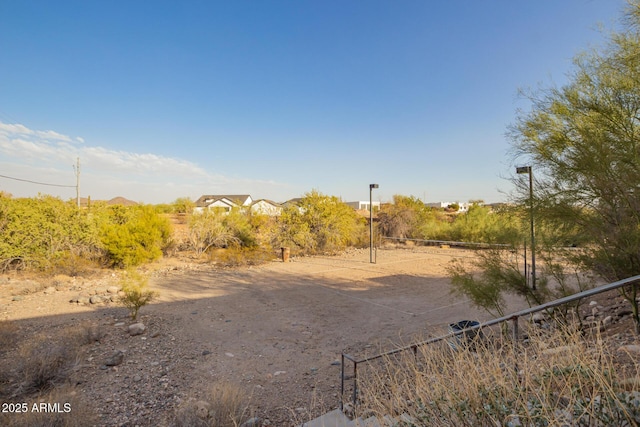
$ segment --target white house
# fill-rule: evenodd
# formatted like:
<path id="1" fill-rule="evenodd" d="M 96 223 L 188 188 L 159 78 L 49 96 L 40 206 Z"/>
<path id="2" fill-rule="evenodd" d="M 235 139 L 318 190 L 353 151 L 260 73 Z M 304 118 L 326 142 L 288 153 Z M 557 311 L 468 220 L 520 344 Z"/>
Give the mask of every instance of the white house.
<path id="1" fill-rule="evenodd" d="M 368 201 L 355 201 L 353 202 L 346 202 L 346 204 L 356 210 L 364 210 L 369 211 L 370 209 L 370 202 Z M 373 209 L 375 211 L 379 211 L 380 209 L 380 201 L 372 201 Z"/>
<path id="2" fill-rule="evenodd" d="M 260 199 L 253 202 L 250 207 L 252 213 L 261 214 L 271 216 L 277 216 L 281 214 L 282 210 L 282 206 L 272 201 L 264 199 Z"/>
<path id="3" fill-rule="evenodd" d="M 425 206 L 435 208 L 447 209 L 449 206 L 455 203 L 453 202 L 432 202 L 428 203 L 425 203 Z M 467 212 L 469 208 L 470 204 L 469 203 L 465 203 L 455 202 L 459 207 L 458 211 L 456 212 Z"/>
<path id="4" fill-rule="evenodd" d="M 232 208 L 239 207 L 249 207 L 253 202 L 251 196 L 247 195 L 202 195 L 195 203 L 194 212 L 202 212 L 207 209 L 211 209 L 220 208 L 227 212 L 231 211 Z"/>

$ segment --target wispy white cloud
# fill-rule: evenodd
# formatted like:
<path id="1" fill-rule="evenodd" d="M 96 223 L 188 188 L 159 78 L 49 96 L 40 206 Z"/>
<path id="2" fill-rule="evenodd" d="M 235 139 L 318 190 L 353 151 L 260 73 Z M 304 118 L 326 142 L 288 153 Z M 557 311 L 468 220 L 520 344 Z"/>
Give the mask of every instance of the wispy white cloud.
<path id="1" fill-rule="evenodd" d="M 44 163 L 73 162 L 75 158 L 80 157 L 84 165 L 101 171 L 126 172 L 132 174 L 155 174 L 182 175 L 187 174 L 203 176 L 208 176 L 207 172 L 196 164 L 185 160 L 162 156 L 150 153 L 141 153 L 113 150 L 103 147 L 86 145 L 81 137 L 72 138 L 54 131 L 34 131 L 20 124 L 6 124 L 0 122 L 0 153 L 18 159 L 36 161 Z"/>
<path id="2" fill-rule="evenodd" d="M 71 137 L 51 130 L 43 131 L 33 130 L 21 124 L 9 124 L 0 122 L 0 159 L 6 174 L 19 178 L 27 176 L 31 179 L 42 182 L 72 182 L 76 179 L 71 168 L 79 157 L 81 161 L 81 194 L 99 198 L 110 198 L 118 195 L 145 202 L 165 202 L 186 196 L 197 198 L 200 194 L 227 192 L 231 194 L 255 192 L 276 199 L 287 185 L 266 180 L 255 180 L 242 177 L 229 177 L 215 174 L 188 160 L 149 153 L 138 153 L 87 144 L 82 137 Z M 3 180 L 0 184 L 3 190 L 26 196 L 25 188 L 12 181 Z M 41 188 L 35 188 L 32 193 L 36 194 Z M 46 191 L 55 189 L 47 186 Z M 69 197 L 65 192 L 61 197 Z"/>

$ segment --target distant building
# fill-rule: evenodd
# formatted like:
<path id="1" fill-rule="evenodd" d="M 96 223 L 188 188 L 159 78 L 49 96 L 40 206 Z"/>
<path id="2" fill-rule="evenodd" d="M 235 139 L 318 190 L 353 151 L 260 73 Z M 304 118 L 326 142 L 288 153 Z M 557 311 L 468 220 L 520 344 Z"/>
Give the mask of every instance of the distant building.
<path id="1" fill-rule="evenodd" d="M 453 205 L 458 205 L 458 210 L 455 212 L 461 212 L 459 213 L 467 212 L 469 208 L 471 205 L 470 203 L 450 202 L 431 202 L 429 203 L 425 203 L 425 206 L 429 207 L 436 208 L 446 209 Z"/>
<path id="2" fill-rule="evenodd" d="M 355 201 L 353 202 L 346 202 L 346 204 L 356 210 L 364 210 L 369 211 L 370 209 L 370 205 L 369 201 Z M 380 210 L 380 202 L 378 201 L 372 201 L 373 208 L 374 212 Z"/>
<path id="3" fill-rule="evenodd" d="M 260 214 L 265 215 L 272 216 L 276 216 L 280 215 L 283 209 L 281 205 L 272 201 L 264 199 L 259 200 L 255 201 L 251 204 L 250 209 L 252 213 Z"/>
<path id="4" fill-rule="evenodd" d="M 232 208 L 239 207 L 250 206 L 254 200 L 248 195 L 202 195 L 195 203 L 194 212 L 202 212 L 208 209 L 213 209 L 218 208 L 230 213 Z"/>

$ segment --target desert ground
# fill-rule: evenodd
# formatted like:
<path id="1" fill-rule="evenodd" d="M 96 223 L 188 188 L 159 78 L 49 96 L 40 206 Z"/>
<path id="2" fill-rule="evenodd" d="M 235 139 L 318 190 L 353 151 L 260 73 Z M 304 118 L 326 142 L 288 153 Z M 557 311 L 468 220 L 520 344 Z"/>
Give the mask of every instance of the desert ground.
<path id="1" fill-rule="evenodd" d="M 214 383 L 230 382 L 243 390 L 250 408 L 247 417 L 260 417 L 262 425 L 295 426 L 339 405 L 340 393 L 340 356 L 343 351 L 358 357 L 443 333 L 449 323 L 464 319 L 486 320 L 488 315 L 474 308 L 465 300 L 452 297 L 445 267 L 454 257 L 470 257 L 472 253 L 461 249 L 428 247 L 395 246 L 376 250 L 375 263 L 370 263 L 369 249 L 354 249 L 337 256 L 294 257 L 286 263 L 275 257 L 273 261 L 259 266 L 236 268 L 219 268 L 213 265 L 168 258 L 145 268 L 151 278 L 151 287 L 159 292 L 157 300 L 141 309 L 139 319 L 147 328 L 142 335 L 130 336 L 127 328 L 132 323 L 125 308 L 114 302 L 88 303 L 86 298 L 95 295 L 109 296 L 108 289 L 118 284 L 120 272 L 109 272 L 93 278 L 58 276 L 39 281 L 16 273 L 0 278 L 0 318 L 11 321 L 19 327 L 20 340 L 28 340 L 38 333 L 52 334 L 71 325 L 90 325 L 103 331 L 99 340 L 87 346 L 72 378 L 77 391 L 97 414 L 100 426 L 169 426 L 176 408 L 185 402 L 200 399 Z M 107 362 L 117 351 L 123 354 L 121 362 L 109 367 Z M 514 303 L 512 309 L 523 308 Z"/>

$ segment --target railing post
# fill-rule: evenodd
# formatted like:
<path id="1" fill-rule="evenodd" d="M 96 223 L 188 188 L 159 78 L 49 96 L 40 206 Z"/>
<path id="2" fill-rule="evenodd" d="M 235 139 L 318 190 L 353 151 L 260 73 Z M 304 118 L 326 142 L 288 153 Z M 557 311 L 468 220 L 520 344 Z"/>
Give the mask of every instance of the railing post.
<path id="1" fill-rule="evenodd" d="M 354 366 L 353 391 L 353 409 L 355 410 L 357 399 L 357 363 L 358 362 L 354 361 Z"/>
<path id="2" fill-rule="evenodd" d="M 517 342 L 519 339 L 519 331 L 518 316 L 514 316 L 511 320 L 512 320 L 513 326 L 513 338 L 514 344 L 517 344 Z"/>
<path id="3" fill-rule="evenodd" d="M 344 353 L 342 353 L 341 356 L 341 383 L 340 402 L 339 407 L 342 412 L 344 408 L 343 402 L 344 400 L 344 380 L 345 382 L 344 376 L 345 370 L 344 368 L 345 364 L 345 360 Z"/>

